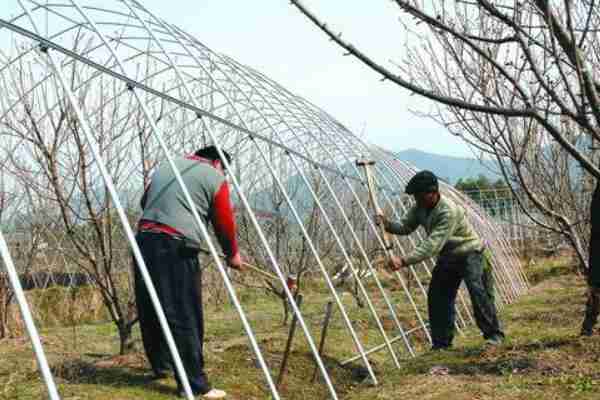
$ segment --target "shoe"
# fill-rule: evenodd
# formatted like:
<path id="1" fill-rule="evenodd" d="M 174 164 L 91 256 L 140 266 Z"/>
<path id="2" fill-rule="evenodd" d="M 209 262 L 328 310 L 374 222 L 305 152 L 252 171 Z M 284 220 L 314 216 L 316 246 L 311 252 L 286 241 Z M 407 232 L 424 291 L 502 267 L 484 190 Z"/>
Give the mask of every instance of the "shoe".
<path id="1" fill-rule="evenodd" d="M 169 373 L 166 371 L 156 371 L 152 373 L 151 380 L 155 380 L 153 381 L 165 379 L 169 376 Z"/>
<path id="2" fill-rule="evenodd" d="M 580 336 L 587 337 L 591 337 L 593 334 L 593 329 L 590 328 L 586 326 L 582 326 L 580 334 Z"/>
<path id="3" fill-rule="evenodd" d="M 203 394 L 194 394 L 195 399 L 201 400 L 204 399 L 222 399 L 226 397 L 227 395 L 228 394 L 224 391 L 219 389 L 214 389 L 214 388 Z M 186 398 L 185 392 L 183 391 L 179 391 L 178 395 L 182 398 Z"/>
<path id="4" fill-rule="evenodd" d="M 210 391 L 200 396 L 201 399 L 222 399 L 224 398 L 228 395 L 225 391 L 217 389 L 211 389 Z"/>
<path id="5" fill-rule="evenodd" d="M 485 345 L 488 346 L 498 346 L 502 344 L 504 340 L 503 336 L 495 335 L 485 340 Z"/>
<path id="6" fill-rule="evenodd" d="M 161 380 L 165 379 L 170 376 L 170 371 L 166 371 L 163 370 L 159 371 L 154 371 L 150 374 L 146 376 L 146 378 L 148 382 L 152 382 Z"/>
<path id="7" fill-rule="evenodd" d="M 452 349 L 452 345 L 434 345 L 431 347 L 431 351 L 439 351 L 450 350 Z"/>

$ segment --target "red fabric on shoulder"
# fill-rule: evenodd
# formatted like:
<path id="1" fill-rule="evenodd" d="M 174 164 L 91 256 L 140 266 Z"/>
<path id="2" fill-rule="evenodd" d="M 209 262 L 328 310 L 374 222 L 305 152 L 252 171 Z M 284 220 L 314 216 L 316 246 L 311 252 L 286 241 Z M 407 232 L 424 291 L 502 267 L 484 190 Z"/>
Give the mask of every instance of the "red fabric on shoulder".
<path id="1" fill-rule="evenodd" d="M 208 159 L 197 156 L 195 154 L 191 154 L 185 156 L 186 159 L 195 161 L 206 164 L 212 165 L 212 161 Z"/>
<path id="2" fill-rule="evenodd" d="M 213 226 L 220 244 L 226 256 L 231 257 L 235 255 L 238 251 L 238 246 L 236 236 L 236 230 L 235 221 L 231 204 L 229 189 L 227 182 L 223 182 L 219 189 L 216 193 L 213 200 L 213 209 L 211 214 Z"/>
<path id="3" fill-rule="evenodd" d="M 148 231 L 161 232 L 173 236 L 183 236 L 180 232 L 174 228 L 168 225 L 153 221 L 141 219 L 138 224 L 138 231 Z"/>

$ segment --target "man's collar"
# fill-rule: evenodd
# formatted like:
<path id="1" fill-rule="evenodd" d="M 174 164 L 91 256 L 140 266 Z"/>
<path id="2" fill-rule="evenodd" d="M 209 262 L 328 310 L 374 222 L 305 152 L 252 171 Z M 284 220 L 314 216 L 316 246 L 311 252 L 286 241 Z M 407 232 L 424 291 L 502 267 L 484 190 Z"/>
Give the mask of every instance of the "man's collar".
<path id="1" fill-rule="evenodd" d="M 191 160 L 202 162 L 206 163 L 211 164 L 211 161 L 205 158 L 200 157 L 194 154 L 190 154 L 185 156 L 186 159 Z"/>
<path id="2" fill-rule="evenodd" d="M 425 211 L 427 215 L 431 214 L 434 210 L 439 209 L 437 208 L 441 206 L 439 205 L 443 202 L 442 195 L 440 194 L 437 202 L 434 207 L 430 208 L 424 208 Z"/>

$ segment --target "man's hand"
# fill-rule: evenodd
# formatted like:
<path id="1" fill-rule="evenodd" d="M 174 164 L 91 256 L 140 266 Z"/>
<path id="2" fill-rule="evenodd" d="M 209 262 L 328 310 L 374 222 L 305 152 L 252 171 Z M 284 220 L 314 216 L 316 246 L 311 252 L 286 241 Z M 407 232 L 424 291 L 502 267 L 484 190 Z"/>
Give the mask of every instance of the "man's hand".
<path id="1" fill-rule="evenodd" d="M 382 226 L 385 228 L 388 222 L 386 218 L 383 214 L 376 214 L 374 217 L 375 224 L 378 226 Z"/>
<path id="2" fill-rule="evenodd" d="M 239 252 L 238 251 L 235 255 L 227 259 L 227 263 L 229 267 L 238 271 L 243 272 L 246 270 L 246 267 L 244 263 L 243 263 Z"/>
<path id="3" fill-rule="evenodd" d="M 397 271 L 406 266 L 404 260 L 400 257 L 395 256 L 391 256 L 389 259 L 388 264 L 388 268 L 393 271 Z"/>

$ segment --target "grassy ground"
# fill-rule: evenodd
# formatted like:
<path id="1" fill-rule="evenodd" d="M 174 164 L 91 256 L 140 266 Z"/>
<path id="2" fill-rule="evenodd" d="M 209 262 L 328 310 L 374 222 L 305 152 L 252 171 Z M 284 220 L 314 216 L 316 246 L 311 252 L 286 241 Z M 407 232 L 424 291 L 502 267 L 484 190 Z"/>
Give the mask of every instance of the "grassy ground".
<path id="1" fill-rule="evenodd" d="M 325 361 L 341 398 L 358 400 L 410 398 L 429 399 L 565 399 L 596 399 L 600 394 L 600 335 L 583 339 L 577 336 L 582 315 L 585 289 L 580 279 L 574 277 L 567 266 L 556 262 L 539 265 L 528 272 L 534 286 L 530 292 L 516 303 L 504 308 L 501 313 L 509 338 L 505 344 L 496 349 L 485 349 L 476 329 L 469 329 L 465 337 L 459 336 L 454 350 L 434 353 L 423 351 L 418 358 L 402 361 L 402 369 L 396 369 L 385 352 L 377 353 L 371 358 L 381 385 L 373 387 L 361 382 L 364 375 L 358 364 L 343 368 L 337 362 L 352 354 L 353 345 L 337 313 L 328 336 Z M 42 332 L 43 342 L 63 399 L 88 399 L 111 400 L 143 399 L 154 400 L 174 398 L 176 385 L 172 379 L 149 383 L 145 359 L 139 352 L 124 356 L 114 356 L 118 348 L 116 333 L 110 323 L 62 328 L 53 328 Z M 229 307 L 218 310 L 212 308 L 207 316 L 207 341 L 206 345 L 207 371 L 214 384 L 227 390 L 231 399 L 268 399 L 262 374 L 241 333 L 241 325 Z M 10 339 L 0 342 L 0 399 L 45 399 L 45 390 L 27 339 Z M 277 376 L 288 329 L 282 327 L 276 317 L 279 307 L 275 301 L 262 297 L 243 299 L 245 305 L 255 303 L 248 313 L 268 363 Z M 302 335 L 298 331 L 287 374 L 280 390 L 283 399 L 328 399 L 324 384 L 310 382 L 314 367 Z M 353 309 L 353 323 L 362 339 L 371 345 L 381 342 L 364 310 Z M 323 303 L 306 301 L 305 309 L 310 327 L 317 338 Z M 344 298 L 352 310 L 351 298 Z M 317 289 L 312 297 L 319 298 Z M 403 351 L 399 342 L 396 349 Z"/>

